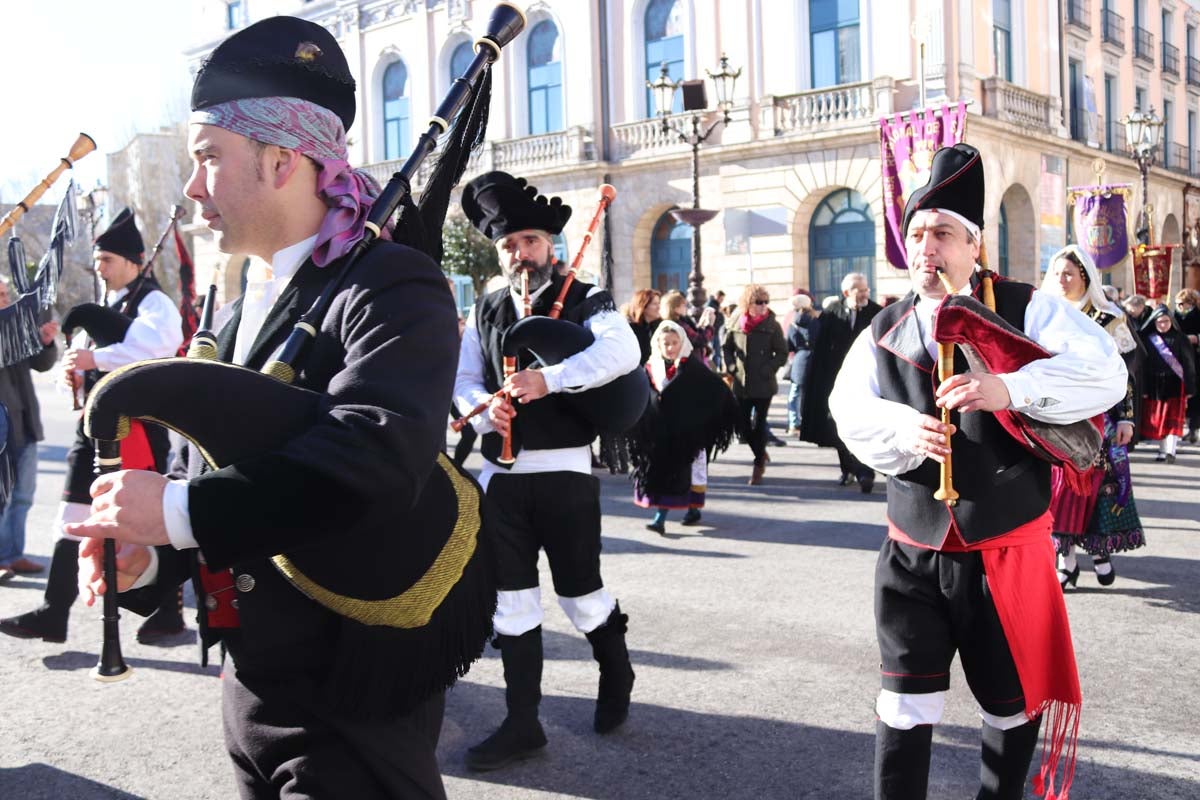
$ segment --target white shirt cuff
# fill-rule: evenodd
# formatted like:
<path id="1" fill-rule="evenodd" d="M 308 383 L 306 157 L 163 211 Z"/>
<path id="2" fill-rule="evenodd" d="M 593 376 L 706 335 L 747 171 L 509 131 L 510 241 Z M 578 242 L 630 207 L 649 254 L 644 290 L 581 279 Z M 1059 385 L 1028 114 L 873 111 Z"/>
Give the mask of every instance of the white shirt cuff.
<path id="1" fill-rule="evenodd" d="M 1032 377 L 1019 372 L 1010 373 L 997 375 L 1005 384 L 1010 396 L 1010 409 L 1015 411 L 1024 413 L 1037 408 L 1041 399 Z"/>
<path id="2" fill-rule="evenodd" d="M 148 547 L 150 559 L 148 567 L 129 588 L 124 591 L 130 591 L 154 584 L 156 582 L 159 565 L 159 557 L 157 551 L 154 547 Z"/>
<path id="3" fill-rule="evenodd" d="M 188 500 L 188 482 L 184 480 L 169 481 L 164 490 L 162 511 L 167 534 L 171 545 L 178 550 L 197 548 L 199 545 L 193 534 L 190 518 Z"/>

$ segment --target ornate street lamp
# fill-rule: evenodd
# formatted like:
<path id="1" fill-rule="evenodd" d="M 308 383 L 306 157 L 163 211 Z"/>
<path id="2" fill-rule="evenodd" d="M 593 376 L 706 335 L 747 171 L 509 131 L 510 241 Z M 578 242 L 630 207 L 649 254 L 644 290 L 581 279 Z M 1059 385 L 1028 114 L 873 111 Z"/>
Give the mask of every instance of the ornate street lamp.
<path id="1" fill-rule="evenodd" d="M 731 70 L 726 54 L 722 54 L 717 72 L 705 70 L 713 83 L 721 116 L 705 129 L 701 130 L 702 116 L 707 110 L 707 98 L 704 80 L 672 81 L 664 61 L 657 81 L 645 83 L 652 92 L 663 133 L 674 133 L 680 141 L 692 147 L 692 207 L 688 209 L 675 209 L 670 213 L 678 221 L 692 226 L 692 269 L 688 277 L 688 296 L 690 312 L 697 319 L 706 301 L 701 260 L 700 225 L 712 219 L 719 211 L 699 208 L 699 147 L 714 131 L 718 125 L 728 124 L 733 103 L 733 89 L 742 69 Z M 682 88 L 684 110 L 692 112 L 690 133 L 671 119 L 675 92 Z"/>
<path id="2" fill-rule="evenodd" d="M 1137 228 L 1139 240 L 1146 244 L 1153 244 L 1152 225 L 1152 207 L 1148 201 L 1148 171 L 1153 166 L 1163 123 L 1152 107 L 1148 113 L 1135 109 L 1120 120 L 1126 129 L 1127 143 L 1133 158 L 1137 164 L 1141 180 L 1142 203 Z"/>

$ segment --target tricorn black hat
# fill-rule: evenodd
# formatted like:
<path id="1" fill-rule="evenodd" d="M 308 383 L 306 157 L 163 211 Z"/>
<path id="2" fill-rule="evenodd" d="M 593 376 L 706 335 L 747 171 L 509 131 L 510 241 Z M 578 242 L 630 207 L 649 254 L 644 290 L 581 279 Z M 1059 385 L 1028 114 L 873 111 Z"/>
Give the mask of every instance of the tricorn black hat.
<path id="1" fill-rule="evenodd" d="M 142 237 L 137 227 L 133 211 L 126 206 L 111 223 L 107 229 L 94 239 L 94 249 L 107 251 L 123 257 L 133 262 L 141 264 L 145 248 Z"/>
<path id="2" fill-rule="evenodd" d="M 262 20 L 232 35 L 215 49 L 198 72 L 192 91 L 191 110 L 200 110 L 233 100 L 264 97 L 294 97 L 312 102 L 335 113 L 348 131 L 355 118 L 355 83 L 341 48 L 331 33 L 316 23 L 295 17 L 276 16 Z"/>
<path id="3" fill-rule="evenodd" d="M 463 189 L 462 204 L 464 212 L 475 228 L 493 241 L 514 232 L 525 230 L 542 230 L 554 235 L 559 234 L 571 216 L 571 207 L 563 204 L 560 197 L 549 198 L 539 195 L 536 187 L 527 184 L 525 180 L 501 171 L 493 171 L 475 178 Z"/>
<path id="4" fill-rule="evenodd" d="M 901 230 L 906 235 L 911 220 L 916 211 L 937 208 L 952 211 L 970 221 L 980 228 L 984 228 L 984 172 L 980 152 L 970 145 L 960 143 L 937 150 L 933 157 L 928 182 L 911 194 L 905 206 Z"/>

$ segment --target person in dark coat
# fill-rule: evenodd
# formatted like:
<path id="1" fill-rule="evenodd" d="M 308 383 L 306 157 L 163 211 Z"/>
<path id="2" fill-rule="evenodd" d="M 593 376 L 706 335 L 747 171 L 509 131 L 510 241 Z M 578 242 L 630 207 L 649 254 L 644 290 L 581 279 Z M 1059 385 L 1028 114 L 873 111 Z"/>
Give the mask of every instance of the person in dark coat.
<path id="1" fill-rule="evenodd" d="M 30 374 L 32 369 L 44 373 L 54 365 L 57 355 L 55 339 L 59 324 L 52 321 L 41 324 L 40 333 L 43 350 L 35 355 L 0 370 L 0 401 L 9 413 L 9 429 L 4 458 L 10 459 L 14 473 L 13 491 L 8 504 L 0 515 L 0 582 L 16 574 L 42 573 L 43 566 L 24 557 L 26 519 L 35 494 L 37 473 L 37 442 L 44 438 L 39 405 Z M 9 306 L 11 288 L 7 279 L 0 277 L 0 310 Z"/>
<path id="2" fill-rule="evenodd" d="M 1143 439 L 1160 441 L 1156 462 L 1175 463 L 1176 448 L 1183 429 L 1187 399 L 1196 395 L 1196 373 L 1192 346 L 1184 334 L 1179 330 L 1166 306 L 1160 304 L 1149 315 L 1142 329 L 1147 351 L 1142 388 L 1144 394 L 1141 432 Z"/>
<path id="3" fill-rule="evenodd" d="M 1191 345 L 1194 363 L 1200 364 L 1200 302 L 1200 293 L 1193 289 L 1184 289 L 1177 293 L 1175 317 L 1177 325 Z M 1186 413 L 1188 430 L 1184 440 L 1195 445 L 1200 438 L 1200 398 L 1193 396 L 1188 400 Z"/>
<path id="4" fill-rule="evenodd" d="M 744 289 L 737 316 L 731 319 L 723 344 L 725 370 L 733 379 L 733 392 L 741 407 L 743 432 L 754 453 L 754 464 L 749 485 L 761 484 L 766 465 L 767 413 L 770 403 L 778 389 L 776 373 L 787 361 L 787 344 L 781 328 L 769 306 L 769 296 L 764 286 L 751 284 Z"/>
<path id="5" fill-rule="evenodd" d="M 426 253 L 377 238 L 350 264 L 350 253 L 363 239 L 380 189 L 370 176 L 349 166 L 345 133 L 355 117 L 355 81 L 335 37 L 319 25 L 296 17 L 274 16 L 237 31 L 217 47 L 195 77 L 188 145 L 194 168 L 184 188 L 212 232 L 219 251 L 257 256 L 246 289 L 216 342 L 216 357 L 247 382 L 274 358 L 306 309 L 332 284 L 331 299 L 305 357 L 295 364 L 294 403 L 317 394 L 318 411 L 297 431 L 282 431 L 283 441 L 192 478 L 170 482 L 155 473 L 127 470 L 100 477 L 92 487 L 95 513 L 68 531 L 88 538 L 80 552 L 86 598 L 118 588 L 122 605 L 142 614 L 160 592 L 195 574 L 203 646 L 221 642 L 226 653 L 221 684 L 224 739 L 243 800 L 322 798 L 446 798 L 435 751 L 443 718 L 444 692 L 483 650 L 495 597 L 479 535 L 480 489 L 442 454 L 457 359 L 456 309 L 440 268 Z M 116 586 L 102 586 L 99 536 L 123 541 Z M 445 527 L 422 511 L 435 494 L 437 516 L 463 511 Z M 444 556 L 453 566 L 453 576 L 431 569 Z M 138 371 L 187 367 L 152 361 Z M 272 424 L 260 408 L 252 424 Z"/>
<path id="6" fill-rule="evenodd" d="M 635 292 L 625 311 L 625 315 L 638 341 L 640 352 L 641 364 L 645 364 L 651 353 L 651 339 L 656 328 L 662 319 L 660 308 L 660 293 L 652 289 L 642 289 Z"/>
<path id="7" fill-rule="evenodd" d="M 837 448 L 841 472 L 839 486 L 858 481 L 862 493 L 871 493 L 876 473 L 859 461 L 846 447 L 837 435 L 837 429 L 829 408 L 829 395 L 846 354 L 855 338 L 866 329 L 881 307 L 869 298 L 869 287 L 865 274 L 849 273 L 842 280 L 842 301 L 823 313 L 816 333 L 812 340 L 801 413 L 800 439 L 824 447 Z"/>
<path id="8" fill-rule="evenodd" d="M 789 378 L 790 384 L 788 399 L 788 435 L 798 435 L 800 426 L 800 416 L 809 359 L 811 352 L 811 341 L 816 329 L 817 319 L 813 309 L 812 298 L 806 294 L 795 294 L 792 299 L 794 313 L 787 331 L 788 348 L 791 358 Z"/>

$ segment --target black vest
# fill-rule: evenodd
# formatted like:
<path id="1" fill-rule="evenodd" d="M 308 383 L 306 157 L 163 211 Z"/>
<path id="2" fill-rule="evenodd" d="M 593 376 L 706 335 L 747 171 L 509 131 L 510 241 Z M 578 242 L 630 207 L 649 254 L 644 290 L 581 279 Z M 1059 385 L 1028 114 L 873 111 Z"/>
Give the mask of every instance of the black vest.
<path id="1" fill-rule="evenodd" d="M 111 307 L 132 319 L 137 317 L 140 304 L 149 294 L 155 291 L 163 291 L 156 279 L 152 275 L 141 279 L 136 279 L 130 284 L 129 289 L 125 296 L 114 302 Z"/>
<path id="2" fill-rule="evenodd" d="M 560 394 L 551 394 L 527 405 L 516 405 L 517 414 L 512 429 L 512 447 L 514 455 L 525 449 L 532 450 L 555 449 L 589 445 L 596 435 L 595 429 L 571 410 L 568 399 Z M 496 392 L 503 384 L 503 364 L 502 345 L 504 333 L 518 321 L 518 315 L 508 286 L 480 298 L 475 309 L 475 318 L 484 360 L 484 383 L 489 392 Z M 600 311 L 616 309 L 607 290 L 588 296 L 594 285 L 575 280 L 568 290 L 560 319 L 582 325 L 583 321 Z M 565 279 L 557 274 L 533 304 L 532 310 L 535 315 L 548 315 Z M 508 468 L 497 461 L 503 447 L 503 437 L 496 433 L 487 433 L 482 438 L 481 453 L 492 463 Z M 531 362 L 527 355 L 518 361 L 518 369 L 528 368 Z"/>
<path id="3" fill-rule="evenodd" d="M 1000 425 L 993 414 L 984 412 L 951 413 L 951 421 L 958 429 L 952 438 L 954 487 L 961 496 L 953 509 L 932 497 L 939 484 L 939 463 L 927 458 L 918 468 L 888 479 L 888 513 L 889 521 L 914 541 L 937 548 L 944 544 L 952 516 L 967 544 L 1001 536 L 1045 513 L 1050 503 L 1050 465 L 1028 453 Z M 940 410 L 934 405 L 934 391 L 937 385 L 936 365 L 923 344 L 914 308 L 916 295 L 910 293 L 906 298 L 883 309 L 872 321 L 872 334 L 877 344 L 876 365 L 881 397 L 908 405 L 923 413 L 940 418 Z M 1011 281 L 997 281 L 994 288 L 998 315 L 1023 331 L 1025 311 L 1034 287 Z M 955 349 L 954 373 L 967 372 L 967 361 L 960 349 Z"/>

